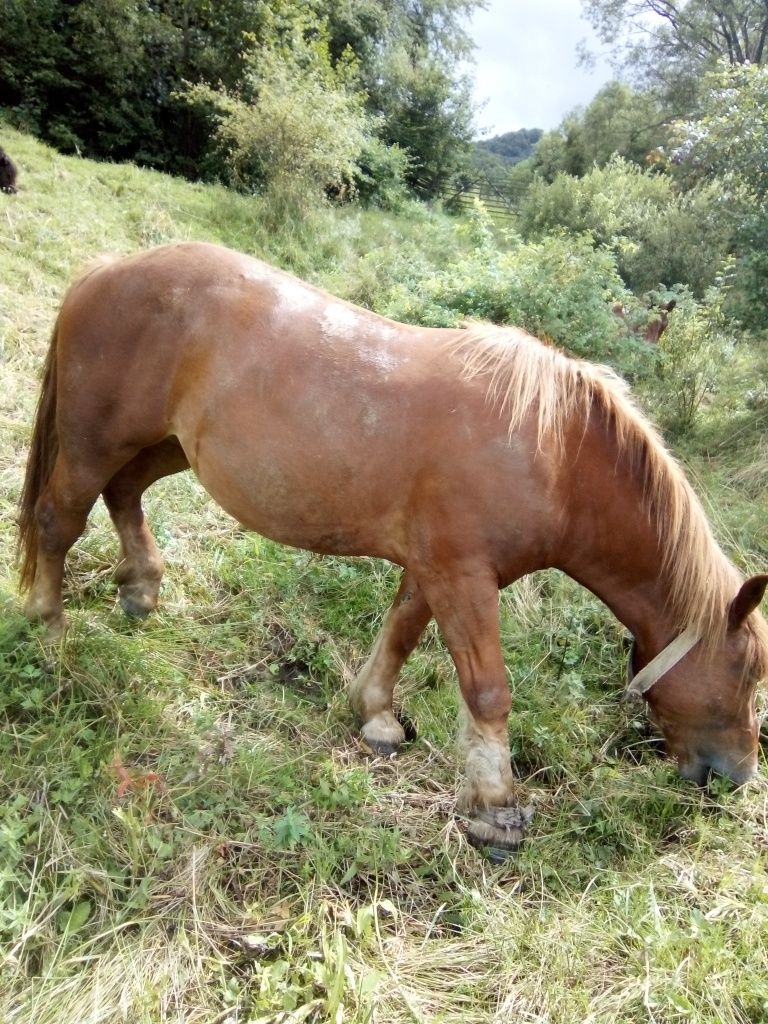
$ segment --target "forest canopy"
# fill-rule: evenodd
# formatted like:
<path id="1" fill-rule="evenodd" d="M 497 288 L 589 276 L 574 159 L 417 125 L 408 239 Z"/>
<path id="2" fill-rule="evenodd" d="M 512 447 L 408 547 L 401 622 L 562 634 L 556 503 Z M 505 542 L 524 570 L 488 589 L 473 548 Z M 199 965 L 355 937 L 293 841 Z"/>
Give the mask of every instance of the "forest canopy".
<path id="1" fill-rule="evenodd" d="M 325 86 L 338 115 L 343 91 L 362 144 L 352 161 L 364 179 L 382 168 L 385 177 L 398 169 L 406 185 L 425 197 L 435 195 L 454 171 L 472 138 L 472 106 L 463 62 L 473 50 L 464 22 L 483 0 L 338 0 L 278 0 L 74 0 L 1 0 L 0 92 L 7 119 L 67 152 L 138 163 L 195 178 L 232 178 L 232 166 L 220 132 L 222 105 L 252 101 L 274 86 L 277 63 L 309 72 L 316 87 Z M 200 88 L 219 95 L 220 102 L 189 103 L 190 94 L 201 100 Z M 293 117 L 301 117 L 303 109 L 295 93 Z M 304 119 L 311 121 L 315 107 L 311 106 Z M 254 174 L 259 160 L 250 162 Z"/>

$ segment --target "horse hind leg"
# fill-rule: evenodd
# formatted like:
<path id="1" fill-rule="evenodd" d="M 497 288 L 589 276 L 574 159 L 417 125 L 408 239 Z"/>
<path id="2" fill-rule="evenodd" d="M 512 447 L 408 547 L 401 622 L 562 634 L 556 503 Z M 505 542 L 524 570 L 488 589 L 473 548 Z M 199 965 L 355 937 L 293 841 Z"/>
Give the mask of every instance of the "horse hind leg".
<path id="1" fill-rule="evenodd" d="M 363 739 L 374 752 L 388 755 L 396 752 L 405 739 L 404 729 L 393 713 L 393 692 L 400 671 L 407 658 L 418 642 L 432 614 L 420 588 L 407 570 L 403 575 L 398 593 L 372 649 L 370 657 L 350 687 L 350 698 L 353 708 L 362 723 Z"/>
<path id="2" fill-rule="evenodd" d="M 103 492 L 104 500 L 119 536 L 121 545 L 121 558 L 116 571 L 120 605 L 126 614 L 136 617 L 146 616 L 156 607 L 164 566 L 163 560 L 155 540 L 146 522 L 141 503 L 142 493 L 153 483 L 163 477 L 188 469 L 189 463 L 175 436 L 142 450 L 112 477 Z"/>
<path id="3" fill-rule="evenodd" d="M 500 641 L 498 597 L 498 586 L 495 578 L 481 576 L 467 568 L 441 577 L 433 576 L 424 584 L 425 594 L 456 667 L 464 709 L 459 741 L 465 756 L 465 778 L 457 799 L 458 810 L 467 818 L 468 838 L 472 844 L 484 849 L 493 860 L 501 860 L 519 846 L 532 815 L 531 809 L 517 807 L 517 791 L 511 768 L 508 735 L 508 718 L 511 702 Z"/>
<path id="4" fill-rule="evenodd" d="M 29 618 L 42 620 L 46 625 L 48 638 L 52 640 L 60 638 L 66 627 L 62 596 L 64 565 L 67 552 L 84 531 L 88 515 L 104 484 L 119 463 L 114 456 L 87 458 L 80 452 L 75 458 L 60 448 L 50 475 L 35 504 L 34 515 L 37 531 L 37 552 L 34 578 L 25 606 L 25 612 Z"/>

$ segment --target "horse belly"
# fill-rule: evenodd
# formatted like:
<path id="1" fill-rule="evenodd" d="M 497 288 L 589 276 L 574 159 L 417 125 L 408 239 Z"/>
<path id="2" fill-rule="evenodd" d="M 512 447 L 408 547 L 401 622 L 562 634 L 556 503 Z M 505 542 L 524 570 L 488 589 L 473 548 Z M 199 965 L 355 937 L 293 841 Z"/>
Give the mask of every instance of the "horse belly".
<path id="1" fill-rule="evenodd" d="M 369 473 L 362 475 L 344 454 L 315 447 L 311 451 L 298 449 L 276 438 L 263 438 L 258 444 L 246 438 L 236 442 L 230 437 L 223 443 L 215 436 L 199 438 L 194 450 L 187 453 L 192 467 L 205 489 L 221 507 L 247 528 L 278 542 L 322 553 L 375 555 L 398 561 L 403 553 L 390 501 L 383 497 L 381 484 Z"/>

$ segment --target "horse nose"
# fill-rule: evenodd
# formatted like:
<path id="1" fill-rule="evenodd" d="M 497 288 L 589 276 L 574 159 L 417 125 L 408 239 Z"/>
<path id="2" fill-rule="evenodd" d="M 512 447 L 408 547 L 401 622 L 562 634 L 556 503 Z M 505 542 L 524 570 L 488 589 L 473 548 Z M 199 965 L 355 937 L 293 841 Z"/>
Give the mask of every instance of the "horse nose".
<path id="1" fill-rule="evenodd" d="M 679 770 L 682 777 L 700 787 L 705 787 L 709 773 L 709 767 L 701 758 L 693 758 L 679 764 Z"/>
<path id="2" fill-rule="evenodd" d="M 743 785 L 753 778 L 757 770 L 757 757 L 750 759 L 744 759 L 734 762 L 722 762 L 714 758 L 710 768 L 718 774 L 726 777 L 737 786 Z"/>
<path id="3" fill-rule="evenodd" d="M 741 786 L 747 782 L 755 775 L 757 768 L 757 760 L 756 755 L 746 758 L 742 756 L 736 759 L 720 754 L 697 756 L 680 765 L 680 772 L 683 777 L 699 786 L 705 786 L 711 772 L 726 778 L 737 786 Z"/>

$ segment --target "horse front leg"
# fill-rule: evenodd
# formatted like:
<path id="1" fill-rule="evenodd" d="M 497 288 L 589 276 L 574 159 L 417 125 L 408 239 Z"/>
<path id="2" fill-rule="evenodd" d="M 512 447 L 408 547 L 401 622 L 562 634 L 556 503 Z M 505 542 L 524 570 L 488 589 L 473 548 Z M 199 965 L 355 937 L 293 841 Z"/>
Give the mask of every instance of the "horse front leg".
<path id="1" fill-rule="evenodd" d="M 456 667 L 464 708 L 459 740 L 465 757 L 465 777 L 457 798 L 457 809 L 468 818 L 467 830 L 470 842 L 486 851 L 493 860 L 501 860 L 520 845 L 533 812 L 518 806 L 515 780 L 511 770 L 508 734 L 508 719 L 511 701 L 500 642 L 498 584 L 493 576 L 467 571 L 420 581 Z"/>
<path id="2" fill-rule="evenodd" d="M 385 619 L 366 664 L 350 685 L 349 692 L 353 708 L 362 723 L 362 732 L 365 742 L 376 753 L 388 755 L 396 752 L 405 739 L 404 729 L 393 713 L 393 691 L 402 666 L 418 642 L 432 614 L 420 588 L 410 572 L 406 570 L 403 574 L 397 596 Z"/>

